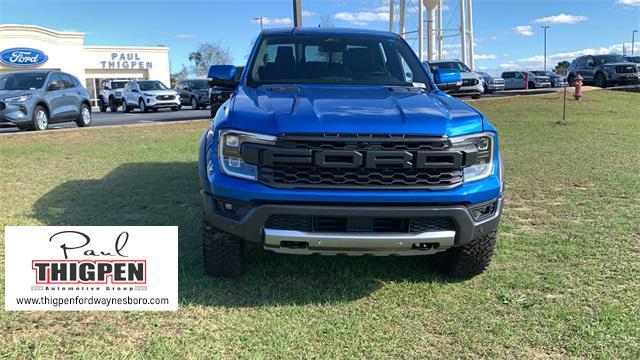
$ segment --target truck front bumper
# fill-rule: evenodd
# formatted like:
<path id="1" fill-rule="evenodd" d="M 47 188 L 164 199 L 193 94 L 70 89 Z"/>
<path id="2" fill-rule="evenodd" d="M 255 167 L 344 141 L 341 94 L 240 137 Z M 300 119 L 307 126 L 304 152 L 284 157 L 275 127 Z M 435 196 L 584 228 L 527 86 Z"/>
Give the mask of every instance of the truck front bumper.
<path id="1" fill-rule="evenodd" d="M 263 244 L 265 249 L 281 253 L 302 254 L 395 255 L 426 255 L 445 250 L 451 247 L 462 246 L 477 237 L 496 230 L 502 213 L 503 197 L 482 204 L 466 205 L 335 205 L 327 203 L 307 204 L 259 203 L 250 204 L 215 198 L 211 193 L 201 191 L 206 220 L 214 227 L 250 242 Z M 427 218 L 450 219 L 452 228 L 409 232 L 348 231 L 340 232 L 327 232 L 311 230 L 302 230 L 293 226 L 289 229 L 271 228 L 268 219 L 278 215 L 318 219 L 322 218 L 337 219 L 379 219 L 403 221 L 414 218 Z M 471 210 L 492 204 L 495 210 L 481 220 L 475 220 Z M 237 213 L 240 208 L 239 214 L 230 213 L 234 206 Z"/>

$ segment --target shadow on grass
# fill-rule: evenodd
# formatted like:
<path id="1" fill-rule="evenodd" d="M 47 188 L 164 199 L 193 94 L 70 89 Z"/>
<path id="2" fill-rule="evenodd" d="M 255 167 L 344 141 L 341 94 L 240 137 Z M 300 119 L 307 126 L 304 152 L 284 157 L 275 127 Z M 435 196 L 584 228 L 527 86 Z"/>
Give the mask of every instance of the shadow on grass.
<path id="1" fill-rule="evenodd" d="M 34 214 L 41 221 L 49 225 L 179 225 L 180 287 L 181 304 L 194 304 L 229 307 L 341 302 L 355 300 L 369 295 L 381 287 L 383 281 L 450 282 L 433 272 L 424 257 L 409 257 L 405 258 L 290 256 L 274 254 L 263 250 L 258 246 L 248 246 L 250 265 L 247 273 L 242 279 L 211 279 L 203 272 L 200 234 L 201 220 L 201 208 L 196 162 L 183 163 L 131 163 L 120 166 L 100 180 L 69 181 L 55 188 L 38 200 L 34 206 Z"/>

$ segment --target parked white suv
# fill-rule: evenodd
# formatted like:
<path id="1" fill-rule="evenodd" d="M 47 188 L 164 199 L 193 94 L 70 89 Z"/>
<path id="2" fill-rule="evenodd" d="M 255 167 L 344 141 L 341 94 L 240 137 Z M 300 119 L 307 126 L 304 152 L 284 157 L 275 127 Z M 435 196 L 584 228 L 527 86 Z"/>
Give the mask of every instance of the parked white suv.
<path id="1" fill-rule="evenodd" d="M 433 60 L 425 63 L 429 68 L 432 74 L 436 69 L 454 69 L 460 71 L 462 82 L 462 86 L 457 90 L 449 92 L 452 94 L 470 94 L 473 99 L 479 99 L 484 92 L 484 80 L 481 74 L 474 72 L 462 62 L 459 60 Z"/>
<path id="2" fill-rule="evenodd" d="M 123 94 L 122 109 L 123 112 L 128 112 L 133 108 L 138 108 L 140 112 L 155 111 L 160 108 L 171 108 L 171 110 L 176 111 L 180 109 L 181 105 L 179 96 L 177 92 L 168 88 L 161 81 L 147 80 L 141 81 L 130 81 L 125 85 Z"/>

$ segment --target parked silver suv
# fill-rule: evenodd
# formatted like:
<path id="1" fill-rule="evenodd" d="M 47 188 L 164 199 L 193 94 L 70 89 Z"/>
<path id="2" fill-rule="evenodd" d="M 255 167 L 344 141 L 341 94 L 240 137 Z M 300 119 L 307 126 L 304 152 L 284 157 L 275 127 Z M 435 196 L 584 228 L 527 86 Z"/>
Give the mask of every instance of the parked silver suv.
<path id="1" fill-rule="evenodd" d="M 91 110 L 89 93 L 80 83 L 78 79 L 69 74 L 56 71 L 25 71 L 0 74 L 0 127 L 17 127 L 22 130 L 47 130 L 48 124 L 73 121 L 80 127 L 85 127 L 91 125 Z"/>
<path id="2" fill-rule="evenodd" d="M 459 60 L 431 60 L 433 61 L 426 62 L 432 74 L 438 69 L 454 69 L 460 71 L 462 82 L 462 86 L 457 90 L 448 92 L 451 94 L 468 94 L 474 99 L 480 98 L 482 94 L 484 94 L 485 87 L 484 80 L 481 74 L 474 72 L 462 62 Z"/>
<path id="3" fill-rule="evenodd" d="M 167 88 L 161 81 L 147 80 L 141 81 L 131 81 L 126 84 L 124 88 L 122 103 L 122 112 L 128 112 L 133 108 L 138 108 L 140 112 L 155 111 L 161 108 L 170 108 L 174 111 L 181 109 L 181 104 L 178 92 Z"/>

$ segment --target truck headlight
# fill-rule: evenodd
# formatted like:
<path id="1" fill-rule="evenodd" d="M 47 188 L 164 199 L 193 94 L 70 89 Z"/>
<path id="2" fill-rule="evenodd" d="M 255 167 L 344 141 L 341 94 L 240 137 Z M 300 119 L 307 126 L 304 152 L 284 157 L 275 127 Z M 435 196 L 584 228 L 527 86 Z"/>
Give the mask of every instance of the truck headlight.
<path id="1" fill-rule="evenodd" d="M 462 149 L 473 147 L 477 150 L 477 158 L 473 165 L 463 168 L 464 181 L 467 182 L 483 179 L 491 175 L 493 171 L 494 145 L 495 142 L 493 133 L 482 133 L 471 135 L 451 138 L 452 149 Z"/>
<path id="2" fill-rule="evenodd" d="M 6 98 L 3 100 L 9 103 L 21 103 L 26 101 L 31 98 L 31 94 L 27 94 L 25 95 L 12 97 Z"/>
<path id="3" fill-rule="evenodd" d="M 258 170 L 256 165 L 245 163 L 242 158 L 241 151 L 243 143 L 253 143 L 274 145 L 277 139 L 275 136 L 232 130 L 220 130 L 219 134 L 218 153 L 218 157 L 221 170 L 227 175 L 240 178 L 252 180 L 257 180 L 258 174 Z"/>

